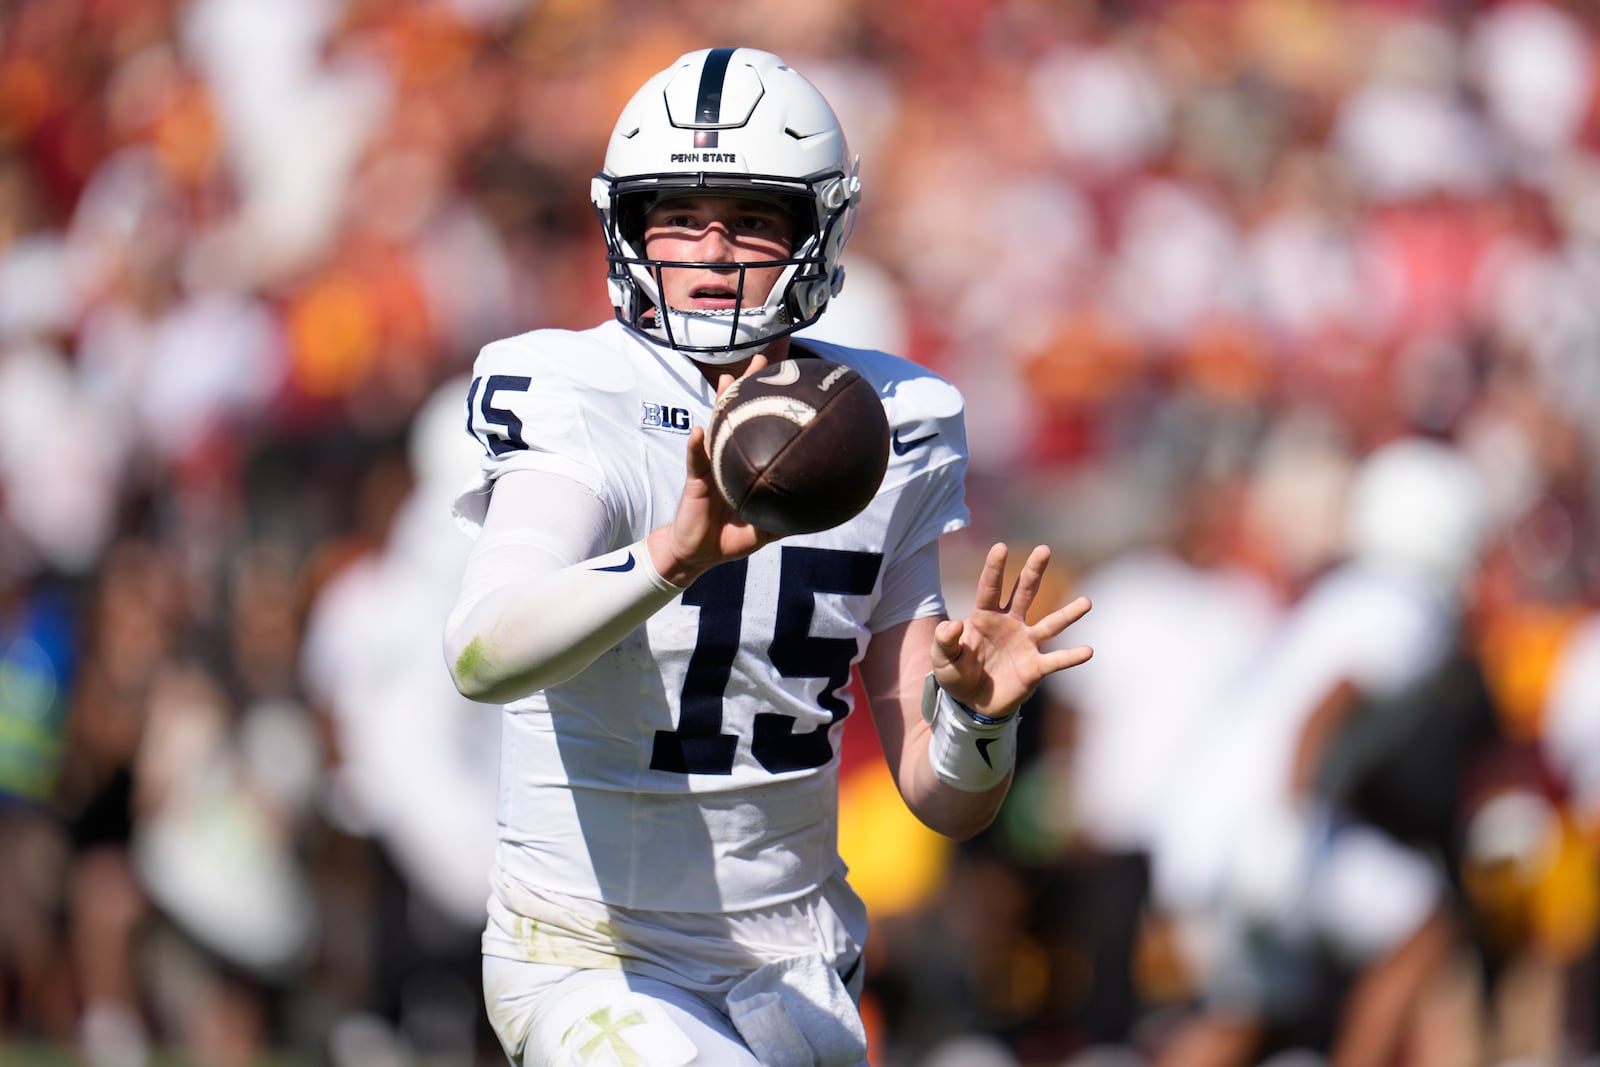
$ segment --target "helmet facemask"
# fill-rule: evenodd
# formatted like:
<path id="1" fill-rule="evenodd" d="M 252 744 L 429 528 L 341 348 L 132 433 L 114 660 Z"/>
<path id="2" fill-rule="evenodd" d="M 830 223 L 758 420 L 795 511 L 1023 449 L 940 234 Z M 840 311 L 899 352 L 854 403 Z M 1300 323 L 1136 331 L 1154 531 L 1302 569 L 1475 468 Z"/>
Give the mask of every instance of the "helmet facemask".
<path id="1" fill-rule="evenodd" d="M 709 365 L 736 363 L 761 352 L 774 340 L 814 324 L 842 283 L 844 270 L 835 263 L 852 221 L 855 178 L 834 172 L 809 181 L 741 175 L 732 181 L 713 175 L 655 174 L 608 182 L 603 174 L 595 180 L 594 199 L 607 242 L 608 286 L 620 320 L 633 331 Z M 781 204 L 794 222 L 795 238 L 789 256 L 771 260 L 702 262 L 651 259 L 645 254 L 643 236 L 645 214 L 664 191 L 679 195 L 728 196 Z M 662 270 L 687 268 L 730 272 L 736 307 L 716 310 L 678 309 L 664 306 Z M 751 306 L 746 298 L 750 271 L 782 267 L 764 302 Z"/>

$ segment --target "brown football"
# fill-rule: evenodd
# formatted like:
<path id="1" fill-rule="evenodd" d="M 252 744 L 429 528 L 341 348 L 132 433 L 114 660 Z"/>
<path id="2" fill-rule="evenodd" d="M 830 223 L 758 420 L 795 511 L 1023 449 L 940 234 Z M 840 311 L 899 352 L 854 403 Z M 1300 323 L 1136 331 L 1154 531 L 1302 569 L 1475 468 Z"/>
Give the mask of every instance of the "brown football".
<path id="1" fill-rule="evenodd" d="M 884 405 L 875 388 L 854 369 L 813 356 L 783 360 L 753 376 L 738 380 L 718 399 L 709 428 L 709 444 L 714 482 L 728 503 L 743 520 L 763 530 L 785 534 L 816 532 L 836 526 L 860 513 L 875 496 L 887 467 L 891 434 Z"/>

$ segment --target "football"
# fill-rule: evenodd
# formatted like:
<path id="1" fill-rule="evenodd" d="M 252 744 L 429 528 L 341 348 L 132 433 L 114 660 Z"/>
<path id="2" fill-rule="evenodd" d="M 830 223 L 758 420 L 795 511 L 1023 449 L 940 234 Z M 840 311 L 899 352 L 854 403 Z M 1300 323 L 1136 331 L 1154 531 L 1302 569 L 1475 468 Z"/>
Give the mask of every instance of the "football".
<path id="1" fill-rule="evenodd" d="M 839 525 L 862 511 L 876 494 L 886 469 L 890 445 L 890 431 L 884 405 L 875 388 L 852 368 L 819 358 L 802 357 L 785 360 L 732 384 L 716 402 L 708 433 L 713 478 L 720 493 L 741 519 L 761 529 L 786 535 L 816 532 Z"/>

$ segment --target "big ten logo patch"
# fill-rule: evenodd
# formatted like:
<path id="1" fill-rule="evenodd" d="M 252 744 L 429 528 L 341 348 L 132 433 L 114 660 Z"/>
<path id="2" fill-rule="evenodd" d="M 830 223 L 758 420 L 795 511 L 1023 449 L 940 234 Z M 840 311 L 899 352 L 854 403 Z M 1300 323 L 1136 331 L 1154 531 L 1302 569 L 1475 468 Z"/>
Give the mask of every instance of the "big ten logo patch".
<path id="1" fill-rule="evenodd" d="M 647 402 L 642 402 L 643 413 L 641 425 L 645 428 L 663 430 L 676 433 L 687 434 L 691 428 L 690 412 L 685 408 Z"/>

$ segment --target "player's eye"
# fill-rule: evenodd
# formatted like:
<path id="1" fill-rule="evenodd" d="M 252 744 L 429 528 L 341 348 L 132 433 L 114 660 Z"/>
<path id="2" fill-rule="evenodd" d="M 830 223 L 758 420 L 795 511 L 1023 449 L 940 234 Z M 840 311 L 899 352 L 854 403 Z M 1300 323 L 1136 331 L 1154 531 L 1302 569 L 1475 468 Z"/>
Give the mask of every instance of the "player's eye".
<path id="1" fill-rule="evenodd" d="M 742 232 L 763 237 L 785 237 L 788 233 L 788 219 L 784 216 L 772 212 L 742 216 L 736 221 L 736 225 Z"/>

